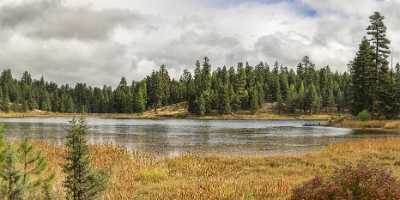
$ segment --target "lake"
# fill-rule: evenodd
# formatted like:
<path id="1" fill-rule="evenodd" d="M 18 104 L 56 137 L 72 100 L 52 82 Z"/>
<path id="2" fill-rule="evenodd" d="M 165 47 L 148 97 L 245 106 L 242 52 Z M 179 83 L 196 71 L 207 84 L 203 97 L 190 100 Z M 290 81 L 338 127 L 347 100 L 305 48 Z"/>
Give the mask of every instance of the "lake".
<path id="1" fill-rule="evenodd" d="M 154 153 L 164 156 L 172 156 L 184 153 L 217 154 L 242 155 L 265 155 L 291 153 L 297 153 L 320 148 L 338 142 L 369 138 L 397 137 L 396 134 L 370 132 L 363 134 L 350 129 L 326 127 L 312 127 L 303 125 L 317 122 L 303 121 L 299 120 L 281 121 L 247 120 L 200 120 L 178 119 L 156 120 L 123 120 L 88 118 L 87 123 L 90 129 L 88 139 L 91 144 L 113 144 L 122 146 L 134 151 L 141 151 Z M 63 144 L 68 128 L 68 122 L 72 118 L 2 118 L 0 122 L 6 125 L 6 135 L 12 139 L 18 139 L 25 136 L 35 139 L 41 139 L 58 144 Z"/>

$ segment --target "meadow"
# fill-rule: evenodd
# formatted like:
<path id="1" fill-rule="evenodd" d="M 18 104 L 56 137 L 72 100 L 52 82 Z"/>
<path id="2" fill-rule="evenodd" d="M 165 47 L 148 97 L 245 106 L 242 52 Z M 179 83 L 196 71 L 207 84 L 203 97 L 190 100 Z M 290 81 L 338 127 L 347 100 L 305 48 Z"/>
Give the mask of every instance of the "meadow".
<path id="1" fill-rule="evenodd" d="M 361 162 L 374 166 L 392 171 L 396 177 L 400 177 L 400 139 L 368 139 L 331 145 L 320 150 L 297 155 L 273 156 L 265 157 L 214 155 L 205 156 L 188 154 L 174 157 L 165 157 L 137 152 L 130 152 L 122 148 L 113 146 L 99 145 L 90 146 L 90 156 L 94 167 L 106 170 L 110 175 L 108 188 L 101 199 L 141 199 L 145 200 L 162 199 L 175 199 L 179 200 L 194 199 L 212 199 L 225 200 L 238 199 L 242 200 L 271 199 L 288 199 L 293 188 L 317 175 L 324 175 L 332 173 L 336 168 L 349 164 L 355 164 Z M 41 142 L 34 142 L 36 148 L 42 150 L 49 162 L 50 171 L 55 172 L 56 176 L 54 183 L 54 189 L 58 198 L 63 198 L 62 182 L 64 175 L 61 167 L 65 162 L 64 158 L 66 151 L 64 147 Z"/>

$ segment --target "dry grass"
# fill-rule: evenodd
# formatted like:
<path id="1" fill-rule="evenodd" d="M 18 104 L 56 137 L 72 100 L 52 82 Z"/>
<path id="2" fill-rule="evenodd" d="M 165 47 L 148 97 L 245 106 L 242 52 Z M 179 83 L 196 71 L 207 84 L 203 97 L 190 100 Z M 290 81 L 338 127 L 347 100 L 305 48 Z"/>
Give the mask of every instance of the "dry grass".
<path id="1" fill-rule="evenodd" d="M 338 121 L 337 121 L 332 124 L 334 126 L 338 127 L 342 127 L 360 129 L 381 129 L 400 130 L 400 120 L 378 120 L 362 121 L 346 119 Z"/>
<path id="2" fill-rule="evenodd" d="M 187 155 L 169 158 L 162 158 L 143 153 L 131 153 L 125 150 L 110 146 L 91 146 L 91 158 L 95 167 L 105 169 L 112 173 L 108 188 L 104 195 L 103 199 L 141 199 L 145 200 L 164 199 L 178 200 L 195 199 L 224 199 L 228 200 L 235 199 L 287 199 L 290 195 L 292 188 L 318 174 L 324 174 L 331 173 L 335 167 L 341 166 L 346 163 L 355 163 L 361 161 L 391 170 L 400 178 L 400 139 L 370 139 L 327 146 L 324 150 L 303 155 L 293 156 L 254 157 L 249 156 L 244 157 L 220 155 L 210 156 Z M 46 156 L 50 163 L 51 170 L 56 172 L 57 176 L 55 187 L 60 198 L 63 194 L 61 189 L 63 176 L 61 166 L 64 162 L 63 158 L 65 151 L 62 147 L 43 143 L 35 143 L 37 147 L 44 151 Z"/>
<path id="3" fill-rule="evenodd" d="M 156 113 L 154 110 L 149 110 L 141 114 L 123 114 L 101 113 L 79 114 L 81 113 L 58 113 L 52 112 L 36 111 L 24 113 L 12 112 L 8 113 L 0 112 L 0 118 L 13 118 L 36 117 L 68 117 L 77 116 L 92 117 L 112 119 L 151 119 L 174 118 L 183 118 L 200 119 L 209 120 L 213 119 L 228 120 L 294 120 L 298 119 L 303 120 L 328 120 L 332 119 L 333 115 L 328 113 L 317 114 L 313 115 L 302 115 L 298 114 L 294 115 L 278 114 L 272 113 L 272 104 L 265 103 L 263 107 L 256 113 L 252 113 L 249 111 L 242 111 L 234 114 L 220 115 L 196 116 L 191 114 L 187 112 L 187 103 L 180 103 L 173 105 L 167 106 L 159 108 Z"/>
<path id="4" fill-rule="evenodd" d="M 384 127 L 386 129 L 400 129 L 400 121 L 389 121 L 391 122 L 387 122 Z"/>

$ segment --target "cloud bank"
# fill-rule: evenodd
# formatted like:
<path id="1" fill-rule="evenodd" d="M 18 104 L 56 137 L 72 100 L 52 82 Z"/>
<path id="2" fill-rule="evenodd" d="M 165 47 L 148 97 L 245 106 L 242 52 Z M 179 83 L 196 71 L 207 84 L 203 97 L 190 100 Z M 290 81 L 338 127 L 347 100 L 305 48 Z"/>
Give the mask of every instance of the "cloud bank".
<path id="1" fill-rule="evenodd" d="M 263 61 L 271 64 L 277 61 L 292 68 L 306 54 L 319 66 L 329 65 L 334 69 L 342 71 L 347 69 L 346 65 L 353 57 L 368 24 L 368 18 L 376 9 L 385 15 L 388 28 L 388 35 L 392 42 L 394 60 L 399 60 L 400 36 L 400 13 L 395 11 L 400 5 L 400 0 L 355 0 L 351 1 L 339 0 L 209 0 L 202 1 L 192 0 L 113 0 L 2 0 L 0 4 L 0 68 L 10 68 L 18 74 L 28 69 L 36 78 L 44 75 L 47 79 L 61 83 L 87 82 L 94 85 L 110 84 L 116 86 L 121 76 L 131 79 L 141 79 L 162 64 L 166 64 L 170 72 L 176 78 L 185 68 L 192 69 L 196 59 L 206 56 L 210 57 L 213 67 L 225 65 L 231 66 L 240 61 L 249 61 L 252 65 Z"/>

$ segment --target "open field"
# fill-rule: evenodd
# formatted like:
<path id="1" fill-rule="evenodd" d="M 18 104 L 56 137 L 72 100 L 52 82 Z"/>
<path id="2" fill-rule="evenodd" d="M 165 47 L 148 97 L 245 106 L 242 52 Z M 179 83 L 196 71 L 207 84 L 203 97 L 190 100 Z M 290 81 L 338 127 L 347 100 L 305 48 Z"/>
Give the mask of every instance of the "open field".
<path id="1" fill-rule="evenodd" d="M 247 157 L 218 155 L 210 156 L 186 155 L 175 157 L 160 157 L 143 153 L 132 153 L 120 148 L 109 146 L 91 146 L 91 158 L 96 168 L 106 169 L 111 175 L 109 186 L 104 195 L 103 199 L 183 199 L 224 199 L 228 200 L 235 199 L 287 199 L 290 195 L 292 188 L 316 175 L 331 173 L 335 168 L 348 163 L 356 163 L 361 161 L 393 171 L 395 176 L 400 177 L 400 139 L 369 139 L 329 146 L 322 150 L 301 155 L 285 156 L 259 157 L 245 156 Z M 49 161 L 51 170 L 56 173 L 55 187 L 58 197 L 62 197 L 62 181 L 63 177 L 61 166 L 64 162 L 63 157 L 66 151 L 62 147 L 39 142 L 34 145 L 44 151 L 45 155 Z"/>
<path id="2" fill-rule="evenodd" d="M 177 118 L 199 119 L 208 120 L 279 120 L 328 120 L 332 119 L 333 115 L 325 113 L 321 114 L 311 115 L 300 115 L 302 114 L 295 115 L 277 114 L 272 112 L 272 108 L 271 104 L 266 104 L 256 113 L 252 113 L 248 111 L 241 111 L 237 113 L 224 115 L 215 114 L 215 115 L 200 116 L 192 115 L 187 112 L 187 107 L 186 103 L 180 103 L 174 105 L 162 107 L 157 110 L 157 113 L 153 110 L 149 110 L 141 114 L 131 114 L 97 113 L 89 113 L 85 114 L 75 113 L 59 113 L 53 112 L 35 111 L 23 113 L 19 112 L 0 113 L 0 118 L 12 118 L 35 117 L 69 117 L 76 116 L 93 117 L 113 119 L 154 119 Z"/>

